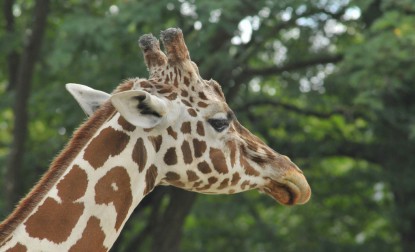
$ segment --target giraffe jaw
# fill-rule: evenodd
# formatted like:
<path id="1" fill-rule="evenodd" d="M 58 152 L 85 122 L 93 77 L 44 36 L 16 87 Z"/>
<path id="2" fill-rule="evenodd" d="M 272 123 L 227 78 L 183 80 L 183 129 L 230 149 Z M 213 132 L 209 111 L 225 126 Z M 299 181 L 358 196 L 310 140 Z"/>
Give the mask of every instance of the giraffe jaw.
<path id="1" fill-rule="evenodd" d="M 276 180 L 269 179 L 269 183 L 259 190 L 264 192 L 275 200 L 284 205 L 306 204 L 310 198 L 311 194 L 311 190 L 308 184 L 305 179 L 300 178 L 299 181 L 295 181 L 286 179 L 282 182 L 274 181 Z"/>

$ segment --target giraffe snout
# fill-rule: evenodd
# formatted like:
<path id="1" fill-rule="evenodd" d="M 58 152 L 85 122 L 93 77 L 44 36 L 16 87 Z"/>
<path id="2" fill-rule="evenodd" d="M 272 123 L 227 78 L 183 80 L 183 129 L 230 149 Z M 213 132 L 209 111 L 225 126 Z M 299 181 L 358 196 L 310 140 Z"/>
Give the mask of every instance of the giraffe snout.
<path id="1" fill-rule="evenodd" d="M 268 177 L 267 178 L 267 183 L 261 190 L 270 196 L 283 205 L 287 205 L 304 204 L 308 202 L 311 196 L 311 189 L 303 173 L 288 157 L 284 156 L 280 156 L 276 162 L 275 161 L 278 172 Z"/>
<path id="2" fill-rule="evenodd" d="M 297 173 L 295 174 L 289 174 L 284 180 L 284 184 L 287 189 L 291 192 L 292 196 L 292 204 L 304 204 L 308 202 L 311 196 L 311 189 L 304 175 L 302 174 Z"/>

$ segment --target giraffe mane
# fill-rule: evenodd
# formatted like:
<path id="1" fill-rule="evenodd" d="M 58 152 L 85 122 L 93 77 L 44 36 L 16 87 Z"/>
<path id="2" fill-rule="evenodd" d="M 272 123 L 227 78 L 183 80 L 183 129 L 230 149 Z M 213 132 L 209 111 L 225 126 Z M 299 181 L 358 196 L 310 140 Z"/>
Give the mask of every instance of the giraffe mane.
<path id="1" fill-rule="evenodd" d="M 75 158 L 102 125 L 115 114 L 115 109 L 109 100 L 107 101 L 88 119 L 73 133 L 73 136 L 70 141 L 61 152 L 54 160 L 50 166 L 47 172 L 43 175 L 41 179 L 19 203 L 12 213 L 0 224 L 0 246 L 5 243 L 11 234 L 20 223 L 26 219 L 36 206 L 44 197 L 47 192 L 55 185 L 58 180 L 64 173 Z M 116 93 L 132 89 L 134 81 L 135 80 L 131 79 L 123 82 L 113 93 Z"/>

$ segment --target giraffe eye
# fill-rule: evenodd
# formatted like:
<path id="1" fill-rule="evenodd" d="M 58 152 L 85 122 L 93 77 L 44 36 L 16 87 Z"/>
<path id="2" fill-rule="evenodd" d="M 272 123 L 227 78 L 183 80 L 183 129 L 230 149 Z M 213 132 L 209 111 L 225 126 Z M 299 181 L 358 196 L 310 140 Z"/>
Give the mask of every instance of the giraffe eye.
<path id="1" fill-rule="evenodd" d="M 208 122 L 217 132 L 221 132 L 227 128 L 228 128 L 229 124 L 230 124 L 230 120 L 228 119 L 209 119 Z"/>

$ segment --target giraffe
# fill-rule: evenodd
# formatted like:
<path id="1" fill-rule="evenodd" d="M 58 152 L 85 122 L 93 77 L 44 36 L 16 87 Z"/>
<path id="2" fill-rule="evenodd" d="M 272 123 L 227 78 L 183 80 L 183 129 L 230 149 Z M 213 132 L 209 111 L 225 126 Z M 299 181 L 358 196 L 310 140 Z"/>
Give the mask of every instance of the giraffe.
<path id="1" fill-rule="evenodd" d="M 160 50 L 159 40 L 150 34 L 141 36 L 139 42 L 149 73 L 149 79 L 135 78 L 124 81 L 110 94 L 77 84 L 67 84 L 66 87 L 89 117 L 74 133 L 70 141 L 52 163 L 48 170 L 30 192 L 17 206 L 10 216 L 0 224 L 0 251 L 108 251 L 117 238 L 129 216 L 142 199 L 158 185 L 172 185 L 186 190 L 207 194 L 232 194 L 253 189 L 257 189 L 267 194 L 283 205 L 304 204 L 310 199 L 311 190 L 303 173 L 288 157 L 276 152 L 242 126 L 227 104 L 220 86 L 215 80 L 203 80 L 195 63 L 191 61 L 181 30 L 177 28 L 170 28 L 160 33 L 165 52 Z"/>

